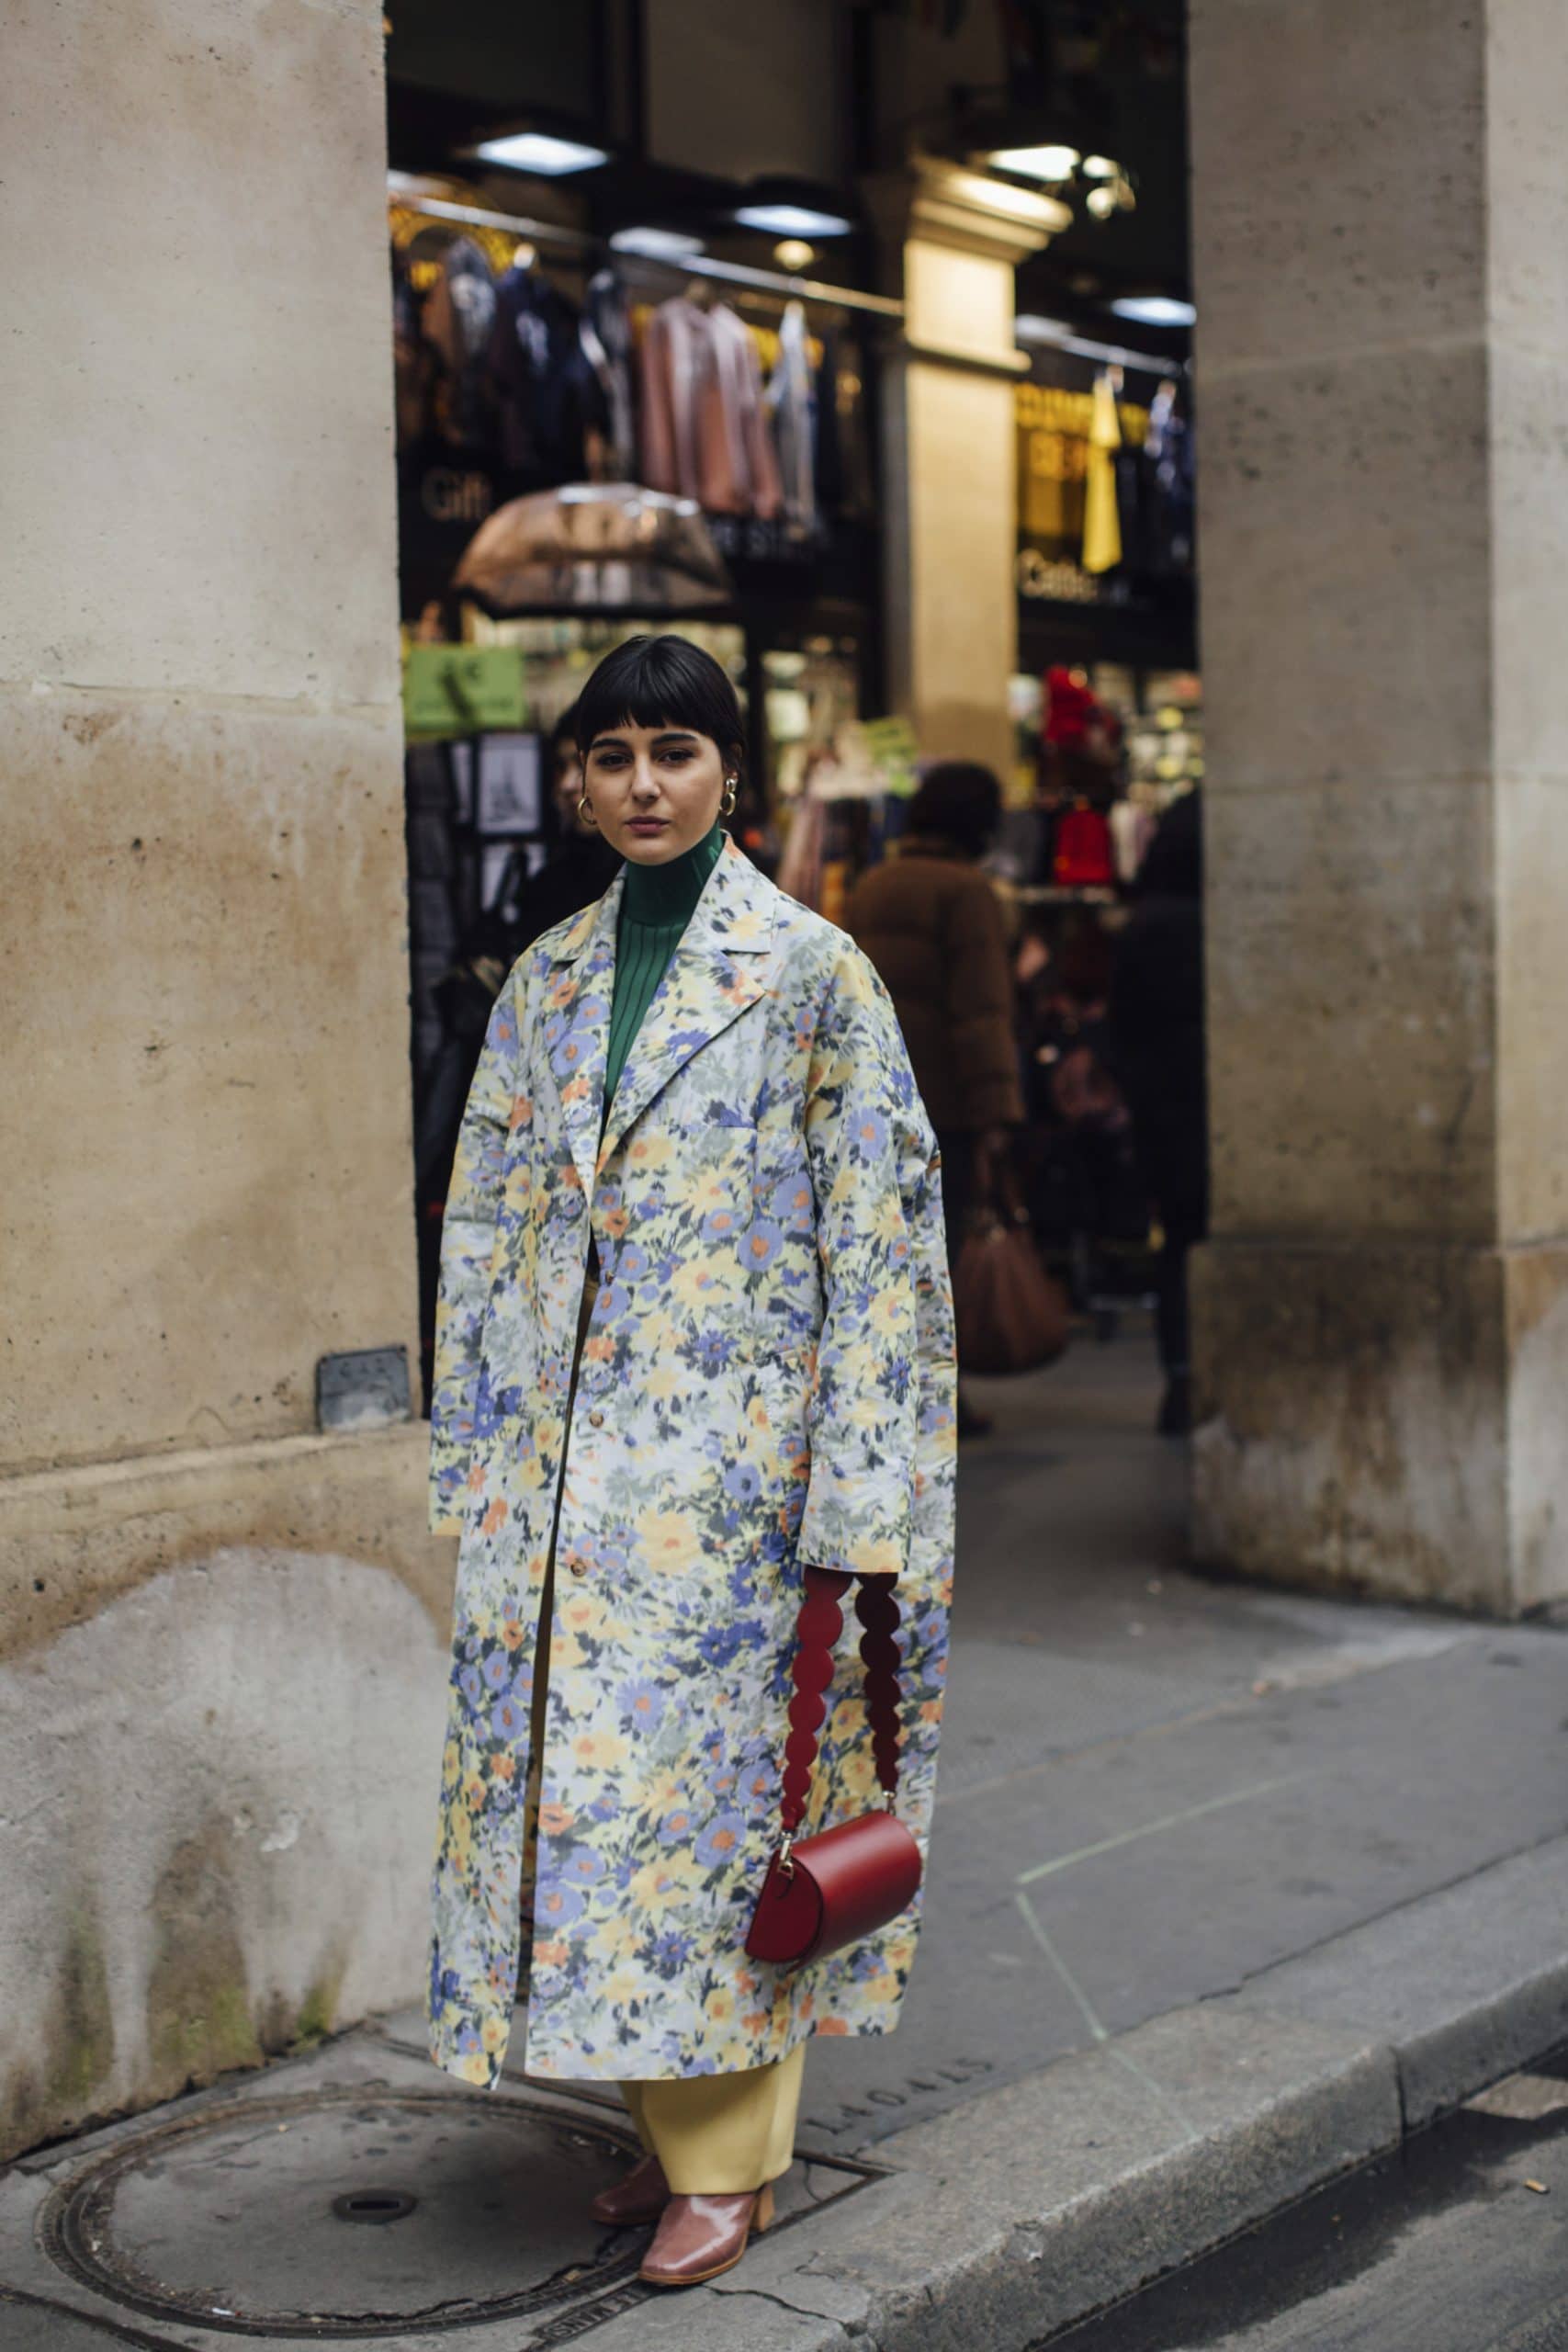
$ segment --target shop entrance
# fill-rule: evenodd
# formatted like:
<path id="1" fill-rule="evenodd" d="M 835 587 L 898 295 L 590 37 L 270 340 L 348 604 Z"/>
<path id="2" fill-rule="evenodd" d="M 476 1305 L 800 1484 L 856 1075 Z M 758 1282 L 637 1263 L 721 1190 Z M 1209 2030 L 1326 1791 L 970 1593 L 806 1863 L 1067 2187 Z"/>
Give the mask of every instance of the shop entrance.
<path id="1" fill-rule="evenodd" d="M 731 676 L 748 726 L 748 775 L 731 830 L 765 871 L 780 873 L 792 816 L 825 766 L 854 771 L 843 807 L 810 828 L 812 891 L 837 905 L 874 836 L 888 761 L 902 755 L 861 725 L 879 707 L 880 572 L 867 324 L 899 307 L 867 291 L 710 258 L 673 262 L 579 227 L 502 213 L 480 200 L 486 191 L 393 175 L 389 193 L 395 300 L 416 1213 L 420 1238 L 422 1391 L 428 1410 L 441 1216 L 457 1128 L 493 998 L 512 964 L 531 940 L 607 888 L 617 862 L 580 822 L 571 707 L 591 668 L 626 637 L 674 628 L 705 648 Z M 719 352 L 738 386 L 732 413 L 709 413 L 686 399 L 686 371 Z M 730 432 L 746 463 L 721 465 Z"/>
<path id="2" fill-rule="evenodd" d="M 443 1201 L 463 1105 L 496 989 L 529 940 L 606 888 L 615 864 L 579 826 L 570 708 L 592 664 L 628 634 L 679 629 L 715 655 L 735 684 L 749 731 L 747 777 L 731 828 L 749 854 L 792 894 L 847 923 L 853 886 L 897 846 L 931 752 L 897 638 L 912 499 L 898 387 L 912 350 L 885 228 L 879 239 L 848 160 L 872 174 L 908 143 L 878 118 L 885 59 L 871 35 L 831 61 L 864 115 L 833 182 L 759 205 L 758 191 L 657 161 L 635 116 L 645 67 L 598 8 L 596 45 L 510 61 L 518 74 L 556 75 L 562 134 L 529 131 L 526 155 L 477 137 L 479 89 L 423 9 L 416 58 L 393 25 L 389 219 L 393 268 L 422 1394 L 427 1403 Z M 1139 167 L 1083 153 L 1046 206 L 1055 231 L 1016 276 L 1014 420 L 1016 666 L 988 702 L 1005 815 L 984 860 L 1004 922 L 1023 1113 L 1013 1158 L 1023 1209 L 1086 1333 L 1106 1340 L 1153 1317 L 1169 1382 L 1163 1424 L 1186 1425 L 1185 1253 L 1204 1230 L 1206 1185 L 1196 809 L 1204 756 L 1196 625 L 1190 312 L 1180 300 L 1133 297 L 1130 270 L 1178 286 L 1184 269 L 1182 108 L 1154 51 L 1136 67 L 1107 55 L 1106 80 L 1128 74 Z M 1156 831 L 1181 801 L 1192 851 L 1152 924 L 1138 910 Z M 1143 958 L 1142 993 L 1116 978 Z"/>

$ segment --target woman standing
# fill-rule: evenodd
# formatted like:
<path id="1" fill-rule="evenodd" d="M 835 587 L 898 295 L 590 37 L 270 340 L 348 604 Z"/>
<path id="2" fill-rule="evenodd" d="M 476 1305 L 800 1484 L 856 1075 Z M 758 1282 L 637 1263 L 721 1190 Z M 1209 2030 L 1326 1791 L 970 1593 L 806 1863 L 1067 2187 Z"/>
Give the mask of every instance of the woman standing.
<path id="1" fill-rule="evenodd" d="M 795 1625 L 807 1565 L 897 1580 L 906 1639 L 900 1813 L 923 1848 L 929 1829 L 945 1661 L 953 1507 L 953 1338 L 936 1148 L 886 989 L 849 937 L 770 885 L 719 825 L 737 794 L 742 723 L 718 665 L 681 639 L 632 639 L 599 665 L 578 707 L 586 808 L 626 864 L 601 899 L 536 943 L 502 988 L 470 1097 L 446 1212 L 433 1424 L 434 1521 L 461 1536 L 430 1994 L 433 2055 L 463 2080 L 492 2086 L 502 2073 L 514 1998 L 526 2000 L 529 2072 L 619 2085 L 647 2154 L 593 2208 L 604 2222 L 660 2221 L 642 2276 L 681 2286 L 728 2269 L 772 2213 L 771 2182 L 789 2165 L 807 2039 L 892 2030 L 914 1959 L 919 1902 L 869 1940 L 790 1973 L 748 1959 L 743 1942 L 777 1829 Z M 831 1689 L 807 1828 L 865 1809 L 876 1789 L 857 1659 L 845 1644 Z"/>

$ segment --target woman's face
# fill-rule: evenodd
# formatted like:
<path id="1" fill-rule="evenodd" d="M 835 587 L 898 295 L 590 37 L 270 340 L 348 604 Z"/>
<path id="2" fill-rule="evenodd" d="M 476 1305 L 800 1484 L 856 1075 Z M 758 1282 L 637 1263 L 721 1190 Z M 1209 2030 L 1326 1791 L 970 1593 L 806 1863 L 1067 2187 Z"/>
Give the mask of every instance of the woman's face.
<path id="1" fill-rule="evenodd" d="M 585 787 L 599 829 L 614 849 L 630 861 L 657 865 L 675 858 L 702 840 L 715 823 L 727 775 L 733 773 L 712 738 L 676 725 L 649 728 L 629 725 L 601 732 L 589 746 Z"/>

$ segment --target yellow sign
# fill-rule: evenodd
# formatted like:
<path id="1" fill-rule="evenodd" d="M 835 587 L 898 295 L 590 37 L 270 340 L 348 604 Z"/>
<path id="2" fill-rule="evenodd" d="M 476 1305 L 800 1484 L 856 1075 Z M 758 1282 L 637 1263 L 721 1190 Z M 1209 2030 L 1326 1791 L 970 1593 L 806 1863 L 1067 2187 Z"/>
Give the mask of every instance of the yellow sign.
<path id="1" fill-rule="evenodd" d="M 1086 490 L 1093 393 L 1031 383 L 1015 387 L 1015 416 L 1018 436 L 1018 526 L 1021 538 L 1030 547 L 1051 555 L 1077 555 L 1084 536 Z M 1116 413 L 1123 444 L 1141 447 L 1147 432 L 1149 411 L 1139 404 L 1117 401 Z"/>

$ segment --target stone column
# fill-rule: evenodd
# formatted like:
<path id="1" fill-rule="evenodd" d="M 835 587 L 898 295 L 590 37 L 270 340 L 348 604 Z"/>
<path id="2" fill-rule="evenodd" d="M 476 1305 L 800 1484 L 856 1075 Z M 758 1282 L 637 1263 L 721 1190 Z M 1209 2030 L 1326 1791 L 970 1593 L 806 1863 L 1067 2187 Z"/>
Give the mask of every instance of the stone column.
<path id="1" fill-rule="evenodd" d="M 1568 978 L 1568 714 L 1559 637 L 1568 524 L 1568 442 L 1560 388 L 1568 350 L 1568 184 L 1561 166 L 1568 55 L 1551 0 L 1438 0 L 1369 9 L 1347 0 L 1196 0 L 1190 40 L 1201 428 L 1202 639 L 1211 769 L 1206 822 L 1214 1238 L 1196 1273 L 1196 1542 L 1201 1557 L 1269 1577 L 1514 1614 L 1568 1592 L 1568 1088 L 1562 1080 Z"/>
<path id="2" fill-rule="evenodd" d="M 439 1742 L 450 1553 L 424 1533 L 421 1425 L 319 1434 L 313 1385 L 321 1355 L 416 1343 L 380 9 L 333 0 L 215 9 L 199 0 L 17 0 L 6 26 L 4 241 L 22 271 L 0 353 L 6 559 L 0 576 L 4 1055 L 0 1419 L 0 2155 L 90 2115 L 143 2103 L 419 1986 Z"/>
<path id="3" fill-rule="evenodd" d="M 903 340 L 885 368 L 884 435 L 885 582 L 890 701 L 912 718 L 925 753 L 984 761 L 1005 778 L 1014 759 L 1006 698 L 1017 647 L 1015 381 L 1028 365 L 1013 343 L 1014 271 L 1070 218 L 1057 201 L 929 158 L 879 182 L 872 193 L 885 237 L 899 250 L 905 315 Z"/>

